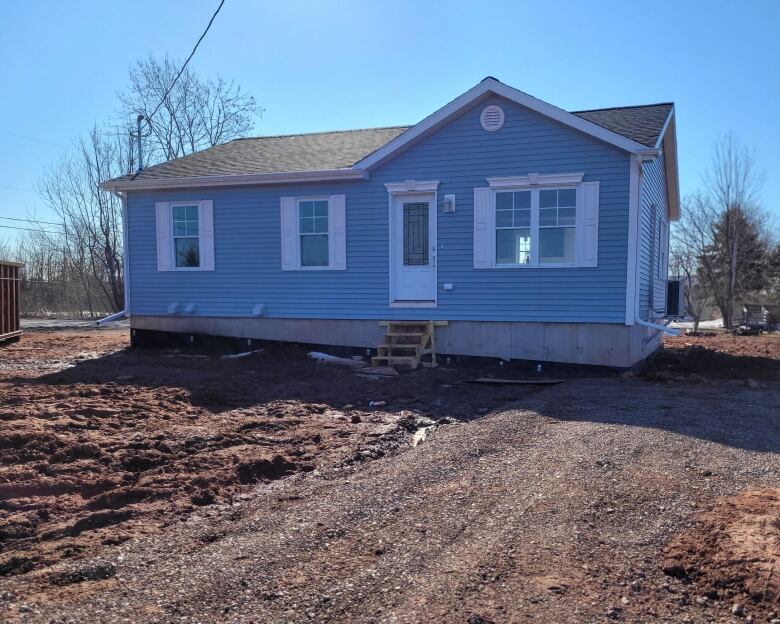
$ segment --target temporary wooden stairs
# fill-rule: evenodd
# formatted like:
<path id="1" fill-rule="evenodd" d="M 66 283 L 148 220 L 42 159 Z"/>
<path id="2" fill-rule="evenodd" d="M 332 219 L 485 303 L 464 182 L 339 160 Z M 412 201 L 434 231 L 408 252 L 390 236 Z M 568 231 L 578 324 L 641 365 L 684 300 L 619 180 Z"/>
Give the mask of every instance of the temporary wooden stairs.
<path id="1" fill-rule="evenodd" d="M 372 366 L 404 367 L 415 370 L 419 365 L 436 367 L 436 358 L 434 321 L 388 321 L 386 334 L 383 343 L 377 347 L 377 355 L 372 358 Z M 428 360 L 422 361 L 425 356 L 430 356 Z"/>

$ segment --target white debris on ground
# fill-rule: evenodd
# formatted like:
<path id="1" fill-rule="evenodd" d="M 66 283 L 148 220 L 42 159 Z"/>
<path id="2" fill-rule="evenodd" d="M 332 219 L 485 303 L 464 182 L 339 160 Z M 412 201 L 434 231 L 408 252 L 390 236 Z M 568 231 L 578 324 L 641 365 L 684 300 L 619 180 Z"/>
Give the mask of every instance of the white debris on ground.
<path id="1" fill-rule="evenodd" d="M 335 356 L 320 352 L 313 351 L 308 353 L 308 357 L 323 362 L 348 366 L 356 368 L 363 368 L 369 365 L 361 359 L 360 360 Z"/>

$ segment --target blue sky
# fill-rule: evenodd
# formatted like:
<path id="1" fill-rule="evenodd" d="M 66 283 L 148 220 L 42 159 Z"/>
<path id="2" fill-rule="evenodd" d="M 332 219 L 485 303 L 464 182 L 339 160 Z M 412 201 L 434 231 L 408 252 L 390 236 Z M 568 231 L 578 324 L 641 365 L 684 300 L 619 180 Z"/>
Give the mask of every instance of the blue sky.
<path id="1" fill-rule="evenodd" d="M 780 95 L 780 1 L 723 2 L 719 1 L 625 2 L 590 1 L 438 2 L 369 0 L 326 2 L 228 0 L 191 64 L 203 76 L 218 74 L 237 81 L 266 109 L 253 134 L 274 134 L 414 123 L 489 75 L 568 110 L 671 101 L 676 102 L 682 195 L 699 188 L 715 140 L 730 130 L 755 150 L 759 168 L 766 175 L 762 195 L 765 206 L 780 215 L 780 163 L 773 154 L 780 137 L 778 118 Z M 217 0 L 107 2 L 86 0 L 67 2 L 5 2 L 0 39 L 0 217 L 24 217 L 33 212 L 44 221 L 50 214 L 33 189 L 46 168 L 54 165 L 73 139 L 95 123 L 113 119 L 117 108 L 115 94 L 126 84 L 128 68 L 135 59 L 149 55 L 185 58 L 217 4 Z M 0 239 L 14 231 L 0 228 Z"/>

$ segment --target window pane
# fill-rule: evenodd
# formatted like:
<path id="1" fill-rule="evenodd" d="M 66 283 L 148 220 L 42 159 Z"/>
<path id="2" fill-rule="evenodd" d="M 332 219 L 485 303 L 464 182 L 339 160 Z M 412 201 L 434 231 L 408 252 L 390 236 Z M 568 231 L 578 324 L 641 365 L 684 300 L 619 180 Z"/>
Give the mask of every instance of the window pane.
<path id="1" fill-rule="evenodd" d="M 558 191 L 558 206 L 562 206 L 571 207 L 576 206 L 576 189 L 563 189 Z"/>
<path id="2" fill-rule="evenodd" d="M 496 194 L 496 210 L 505 210 L 513 208 L 512 196 L 512 192 L 501 192 Z"/>
<path id="3" fill-rule="evenodd" d="M 540 207 L 544 208 L 557 207 L 557 191 L 553 190 L 542 190 L 539 194 Z"/>
<path id="4" fill-rule="evenodd" d="M 314 225 L 315 221 L 314 218 L 306 217 L 300 217 L 300 233 L 314 233 Z"/>
<path id="5" fill-rule="evenodd" d="M 425 266 L 429 264 L 429 239 L 428 235 L 429 205 L 426 201 L 418 203 L 404 203 L 403 208 L 403 226 L 404 230 L 403 247 L 403 266 Z"/>
<path id="6" fill-rule="evenodd" d="M 328 235 L 308 235 L 300 237 L 301 243 L 301 266 L 328 266 Z"/>
<path id="7" fill-rule="evenodd" d="M 496 230 L 496 264 L 525 264 L 530 262 L 530 229 L 514 229 L 512 230 Z"/>
<path id="8" fill-rule="evenodd" d="M 198 207 L 193 205 L 194 206 L 187 206 L 186 211 L 187 219 L 197 222 L 198 218 Z"/>
<path id="9" fill-rule="evenodd" d="M 187 236 L 187 228 L 186 221 L 182 220 L 181 221 L 174 219 L 173 226 L 173 236 Z"/>
<path id="10" fill-rule="evenodd" d="M 539 224 L 541 227 L 548 226 L 553 226 L 557 225 L 557 210 L 554 208 L 549 208 L 545 209 L 540 209 L 540 217 Z"/>
<path id="11" fill-rule="evenodd" d="M 173 206 L 173 216 L 174 220 L 186 220 L 186 206 Z"/>
<path id="12" fill-rule="evenodd" d="M 328 217 L 328 202 L 324 200 L 313 202 L 314 206 L 314 216 L 323 217 Z"/>
<path id="13" fill-rule="evenodd" d="M 199 267 L 199 238 L 174 238 L 175 245 L 176 267 Z"/>
<path id="14" fill-rule="evenodd" d="M 540 230 L 540 263 L 574 263 L 575 236 L 575 228 L 549 228 Z"/>
<path id="15" fill-rule="evenodd" d="M 299 214 L 302 219 L 306 217 L 314 217 L 314 202 L 308 201 L 303 201 L 299 203 Z"/>
<path id="16" fill-rule="evenodd" d="M 314 232 L 321 233 L 328 233 L 328 220 L 327 216 L 323 217 L 318 217 L 314 218 Z"/>
<path id="17" fill-rule="evenodd" d="M 521 210 L 514 210 L 514 227 L 530 227 L 530 209 L 525 209 Z"/>
<path id="18" fill-rule="evenodd" d="M 509 210 L 497 210 L 496 215 L 496 227 L 513 227 L 513 211 Z"/>
<path id="19" fill-rule="evenodd" d="M 573 207 L 569 208 L 565 207 L 558 209 L 558 224 L 563 226 L 564 225 L 576 225 L 576 208 Z"/>
<path id="20" fill-rule="evenodd" d="M 523 191 L 519 192 L 514 192 L 514 208 L 517 209 L 519 208 L 530 209 L 531 205 L 531 191 Z"/>

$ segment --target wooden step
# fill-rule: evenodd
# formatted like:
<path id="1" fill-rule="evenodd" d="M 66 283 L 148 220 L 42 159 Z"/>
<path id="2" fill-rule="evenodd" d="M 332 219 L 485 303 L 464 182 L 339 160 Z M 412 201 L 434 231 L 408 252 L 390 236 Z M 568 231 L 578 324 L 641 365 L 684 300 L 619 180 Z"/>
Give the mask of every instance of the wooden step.
<path id="1" fill-rule="evenodd" d="M 435 340 L 434 331 L 435 321 L 388 321 L 381 324 L 388 327 L 382 344 L 377 347 L 377 355 L 372 358 L 372 364 L 376 366 L 386 365 L 391 367 L 402 366 L 414 370 L 421 364 L 428 366 L 435 366 Z M 431 355 L 431 362 L 420 362 L 423 355 Z"/>
<path id="2" fill-rule="evenodd" d="M 412 345 L 388 345 L 384 344 L 377 347 L 377 355 L 416 355 L 422 353 L 423 348 L 420 344 Z"/>

